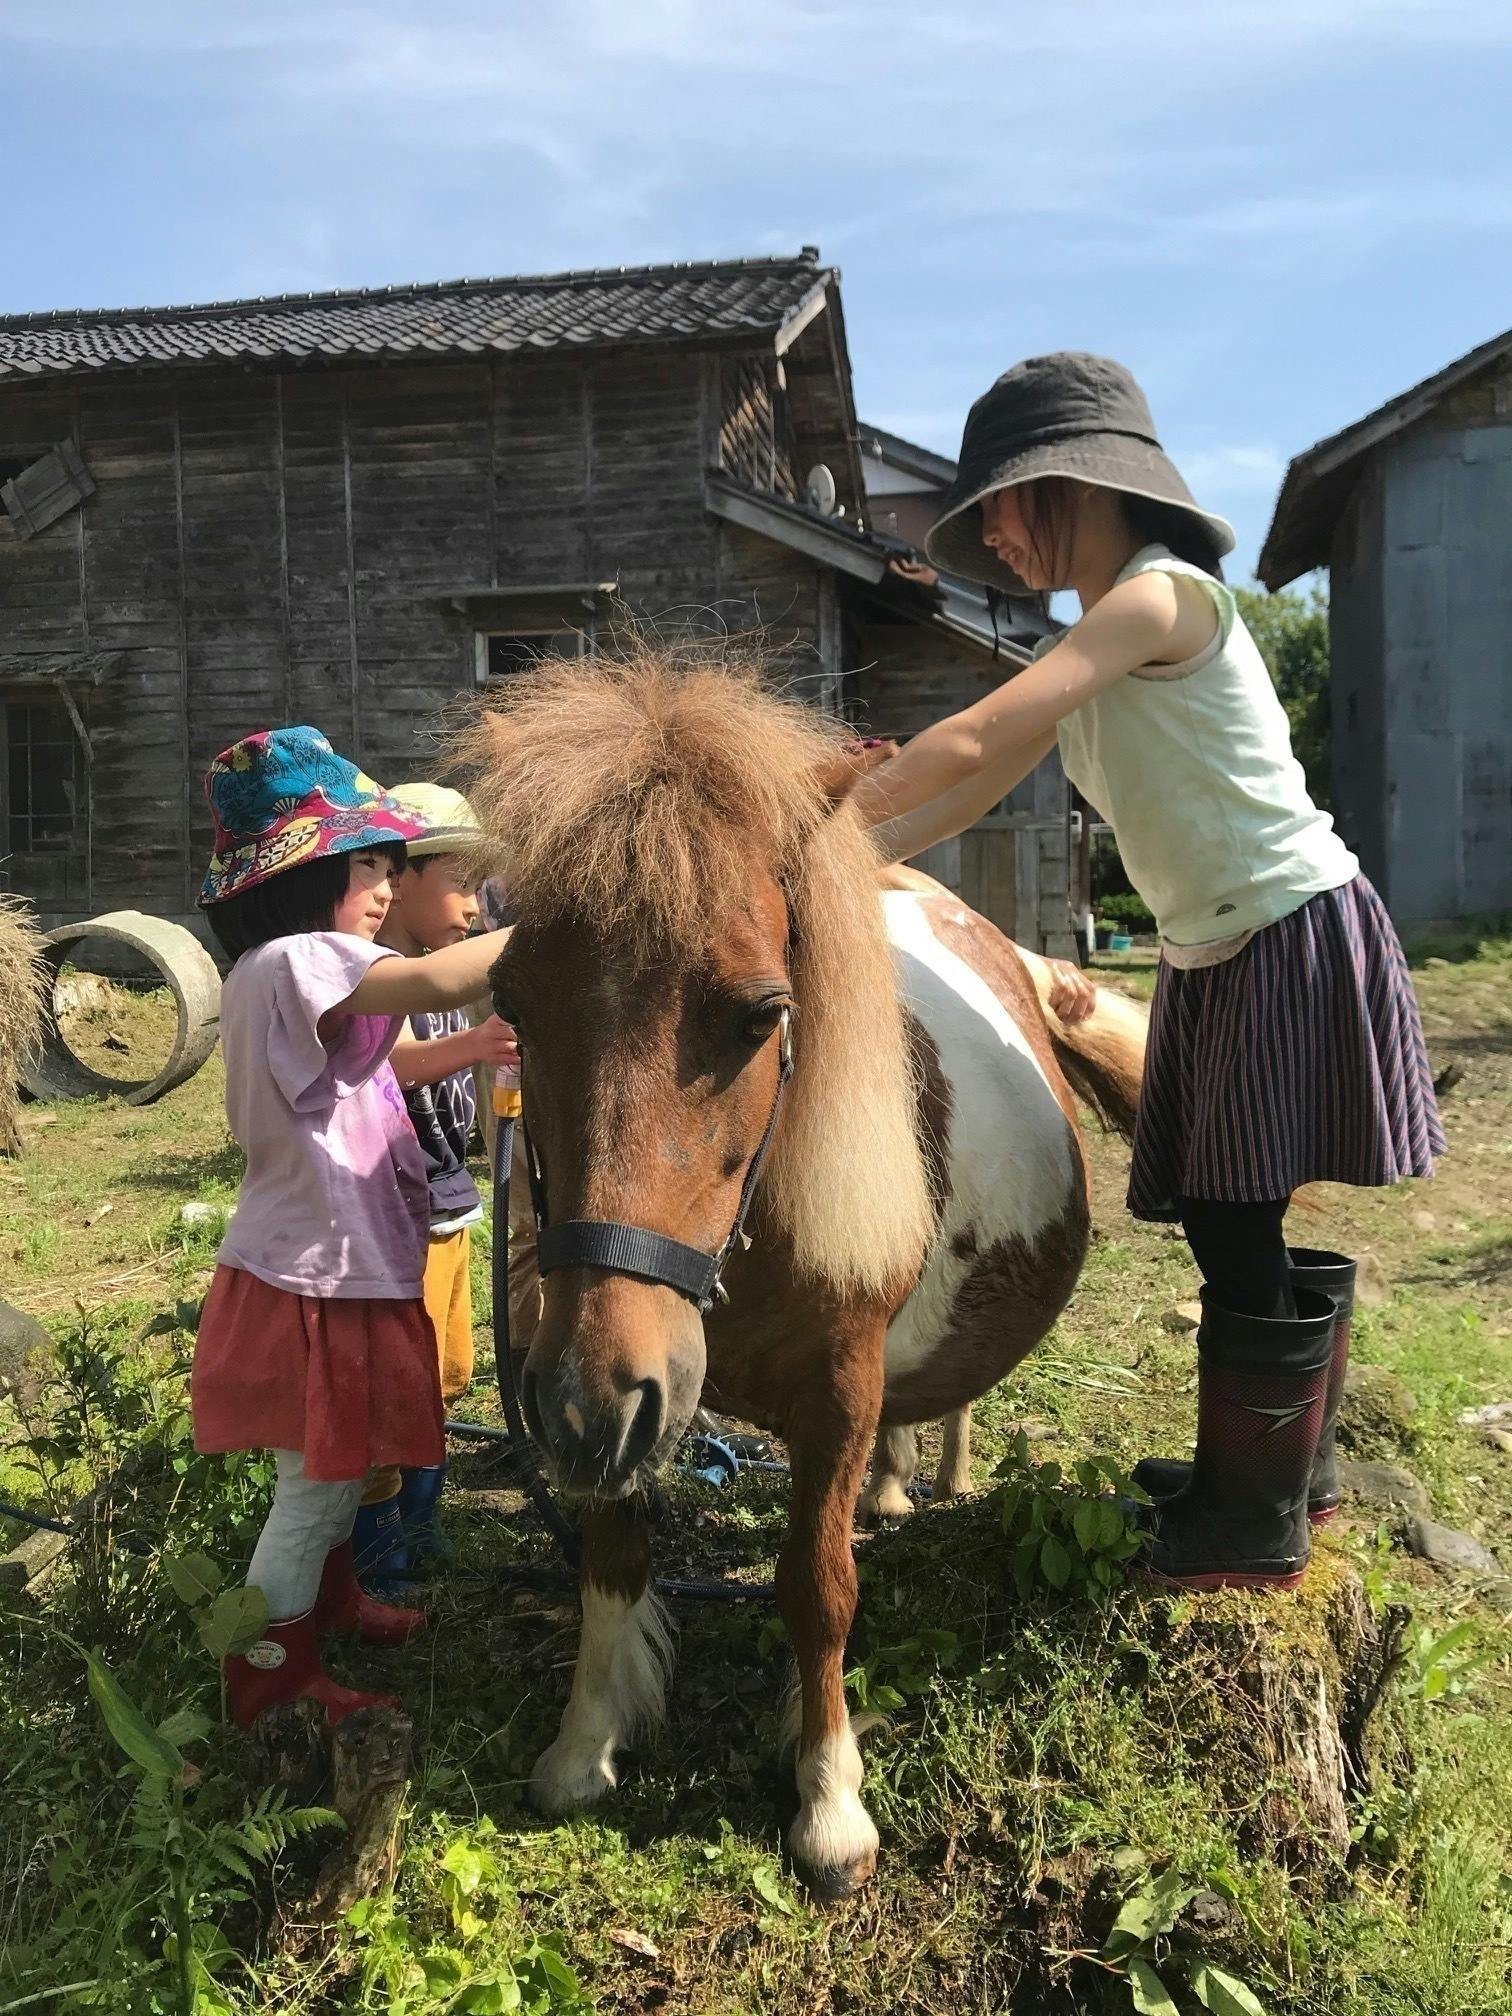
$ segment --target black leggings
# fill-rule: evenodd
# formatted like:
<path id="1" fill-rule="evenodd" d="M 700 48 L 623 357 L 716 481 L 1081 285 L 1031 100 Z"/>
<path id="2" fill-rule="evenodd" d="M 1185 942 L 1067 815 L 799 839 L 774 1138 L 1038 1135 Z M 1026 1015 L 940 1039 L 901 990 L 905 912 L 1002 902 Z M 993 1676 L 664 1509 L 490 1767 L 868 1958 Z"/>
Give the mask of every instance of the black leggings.
<path id="1" fill-rule="evenodd" d="M 1295 1318 L 1296 1310 L 1283 1223 L 1290 1198 L 1254 1204 L 1187 1198 L 1179 1201 L 1182 1227 L 1204 1281 L 1218 1303 L 1234 1312 L 1267 1319 Z"/>

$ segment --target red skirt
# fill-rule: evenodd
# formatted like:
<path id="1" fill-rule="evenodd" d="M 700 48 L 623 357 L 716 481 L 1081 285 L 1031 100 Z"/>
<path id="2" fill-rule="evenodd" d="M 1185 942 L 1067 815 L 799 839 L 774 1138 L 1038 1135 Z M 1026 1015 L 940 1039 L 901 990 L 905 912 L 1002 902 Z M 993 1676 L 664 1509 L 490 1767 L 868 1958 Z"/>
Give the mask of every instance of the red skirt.
<path id="1" fill-rule="evenodd" d="M 445 1460 L 444 1421 L 435 1330 L 421 1300 L 314 1298 L 275 1288 L 245 1270 L 219 1265 L 216 1270 L 199 1323 L 190 1383 L 195 1447 L 203 1454 L 276 1447 L 302 1451 L 306 1476 L 318 1481 L 350 1481 L 381 1465 L 425 1467 Z"/>

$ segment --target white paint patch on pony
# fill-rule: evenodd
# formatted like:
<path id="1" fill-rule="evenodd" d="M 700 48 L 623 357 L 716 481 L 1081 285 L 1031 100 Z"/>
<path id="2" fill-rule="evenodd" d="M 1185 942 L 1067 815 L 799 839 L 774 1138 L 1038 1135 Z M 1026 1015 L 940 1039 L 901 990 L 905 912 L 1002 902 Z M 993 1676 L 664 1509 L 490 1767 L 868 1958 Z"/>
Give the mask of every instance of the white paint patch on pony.
<path id="1" fill-rule="evenodd" d="M 788 1836 L 791 1851 L 798 1864 L 807 1871 L 844 1873 L 850 1883 L 864 1881 L 874 1867 L 879 1845 L 877 1829 L 858 1796 L 864 1769 L 855 1736 L 848 1722 L 798 1757 L 796 1778 L 801 1804 Z"/>
<path id="2" fill-rule="evenodd" d="M 587 1584 L 582 1591 L 582 1628 L 572 1693 L 556 1739 L 537 1760 L 531 1779 L 532 1798 L 542 1812 L 554 1817 L 595 1804 L 617 1785 L 616 1754 L 640 1731 L 661 1721 L 674 1654 L 666 1614 L 658 1596 L 650 1588 L 634 1601 Z"/>
<path id="3" fill-rule="evenodd" d="M 888 1329 L 886 1367 L 889 1381 L 927 1362 L 946 1332 L 955 1297 L 973 1262 L 951 1250 L 955 1234 L 970 1231 L 977 1252 L 1014 1237 L 1030 1241 L 1061 1216 L 1079 1178 L 1067 1117 L 1023 1031 L 984 979 L 933 934 L 922 896 L 890 890 L 882 897 L 888 934 L 895 951 L 903 997 L 935 1043 L 952 1102 L 947 1200 L 943 1219 L 919 1284 Z M 963 909 L 959 921 L 973 921 Z"/>

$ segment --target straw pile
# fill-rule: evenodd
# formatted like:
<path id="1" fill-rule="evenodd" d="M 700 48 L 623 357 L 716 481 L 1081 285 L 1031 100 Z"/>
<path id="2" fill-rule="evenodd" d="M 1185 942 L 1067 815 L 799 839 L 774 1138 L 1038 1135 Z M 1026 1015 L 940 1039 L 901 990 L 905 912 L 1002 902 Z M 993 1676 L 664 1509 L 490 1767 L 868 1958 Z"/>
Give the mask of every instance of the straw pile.
<path id="1" fill-rule="evenodd" d="M 42 1032 L 48 997 L 48 970 L 42 953 L 42 937 L 31 909 L 23 900 L 0 890 L 0 1156 L 19 1153 L 19 1080 L 23 1061 L 37 1049 Z"/>

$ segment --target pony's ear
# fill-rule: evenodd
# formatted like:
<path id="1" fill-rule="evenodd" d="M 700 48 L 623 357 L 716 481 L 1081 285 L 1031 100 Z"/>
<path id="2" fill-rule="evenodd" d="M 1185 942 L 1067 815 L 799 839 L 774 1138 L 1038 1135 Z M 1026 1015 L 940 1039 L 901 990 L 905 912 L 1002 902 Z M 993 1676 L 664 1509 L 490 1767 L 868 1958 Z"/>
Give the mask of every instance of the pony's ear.
<path id="1" fill-rule="evenodd" d="M 869 738 L 845 745 L 820 767 L 816 779 L 819 790 L 828 800 L 832 808 L 839 806 L 862 780 L 899 752 L 896 742 Z"/>

